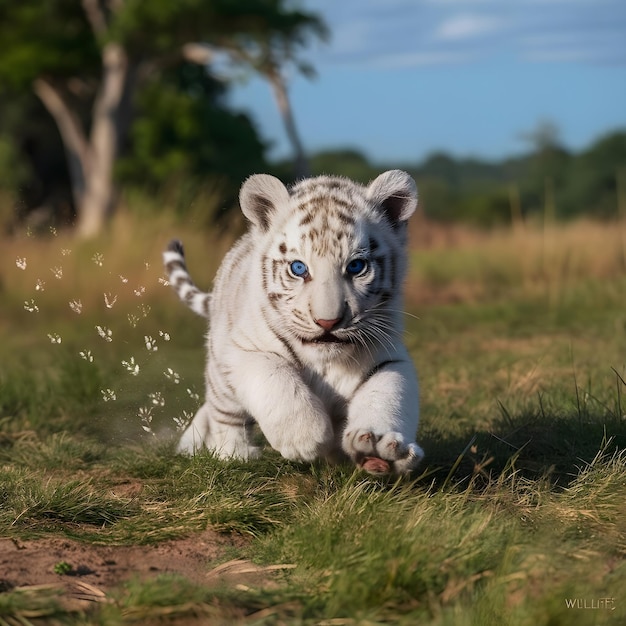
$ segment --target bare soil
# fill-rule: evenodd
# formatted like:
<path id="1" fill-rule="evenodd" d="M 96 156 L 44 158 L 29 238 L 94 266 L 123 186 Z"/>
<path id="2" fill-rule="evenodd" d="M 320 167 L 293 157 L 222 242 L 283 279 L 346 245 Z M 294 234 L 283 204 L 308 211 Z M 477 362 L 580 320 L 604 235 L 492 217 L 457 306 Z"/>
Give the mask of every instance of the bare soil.
<path id="1" fill-rule="evenodd" d="M 193 537 L 165 542 L 154 546 L 98 546 L 62 538 L 49 538 L 33 540 L 0 539 L 0 586 L 6 590 L 15 587 L 64 583 L 74 579 L 101 588 L 109 588 L 132 577 L 141 579 L 162 574 L 178 574 L 190 580 L 200 582 L 224 555 L 226 548 L 244 540 L 228 537 L 208 530 Z M 69 574 L 57 574 L 54 567 L 63 561 L 71 566 Z"/>
<path id="2" fill-rule="evenodd" d="M 245 547 L 246 539 L 239 536 L 225 536 L 209 529 L 189 538 L 174 540 L 151 546 L 100 546 L 62 538 L 49 538 L 24 541 L 0 537 L 0 593 L 13 590 L 28 592 L 48 589 L 55 594 L 57 605 L 72 613 L 84 613 L 99 603 L 116 602 L 110 590 L 129 579 L 146 580 L 163 574 L 178 575 L 205 587 L 230 586 L 244 593 L 252 588 L 272 589 L 280 585 L 280 572 L 296 567 L 291 564 L 260 566 L 244 559 L 224 560 L 230 549 Z M 246 623 L 274 613 L 275 608 L 265 608 L 249 614 L 244 608 L 231 607 L 230 612 L 218 619 L 207 606 L 189 607 L 185 605 L 179 609 L 157 608 L 140 616 L 140 622 L 146 626 L 167 624 L 171 626 L 199 626 L 208 623 L 223 624 Z M 72 566 L 70 572 L 62 575 L 54 570 L 61 562 Z M 31 611 L 30 616 L 46 618 L 46 610 L 39 613 Z M 212 615 L 211 622 L 206 621 Z"/>
<path id="3" fill-rule="evenodd" d="M 283 569 L 291 566 L 260 567 L 242 559 L 223 562 L 229 548 L 245 545 L 245 539 L 237 536 L 224 536 L 210 529 L 189 538 L 174 540 L 151 546 L 99 546 L 62 538 L 49 538 L 23 541 L 15 539 L 0 538 L 0 593 L 18 588 L 26 590 L 43 586 L 49 586 L 61 592 L 61 600 L 68 609 L 80 610 L 96 602 L 107 601 L 110 589 L 131 578 L 143 580 L 164 574 L 179 575 L 191 581 L 208 586 L 227 583 L 244 589 L 249 585 L 260 587 L 274 584 L 274 570 Z M 69 573 L 61 574 L 54 570 L 62 562 L 71 566 Z"/>

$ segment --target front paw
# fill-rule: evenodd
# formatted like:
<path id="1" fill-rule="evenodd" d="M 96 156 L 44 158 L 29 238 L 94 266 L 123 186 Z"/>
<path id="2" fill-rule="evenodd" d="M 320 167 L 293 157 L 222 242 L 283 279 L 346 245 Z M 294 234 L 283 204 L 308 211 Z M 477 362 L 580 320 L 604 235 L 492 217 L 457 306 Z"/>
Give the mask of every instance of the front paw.
<path id="1" fill-rule="evenodd" d="M 397 432 L 388 432 L 382 435 L 366 430 L 359 429 L 344 432 L 342 446 L 344 450 L 356 464 L 359 467 L 373 474 L 405 474 L 416 468 L 424 456 L 423 450 L 415 443 L 406 444 L 402 435 Z"/>
<path id="2" fill-rule="evenodd" d="M 285 458 L 290 460 L 310 462 L 316 459 L 326 457 L 331 453 L 334 446 L 334 433 L 330 423 L 325 422 L 317 425 L 300 426 L 297 430 L 291 430 L 283 427 L 279 435 L 271 439 L 266 432 L 266 437 L 274 449 L 278 451 Z"/>

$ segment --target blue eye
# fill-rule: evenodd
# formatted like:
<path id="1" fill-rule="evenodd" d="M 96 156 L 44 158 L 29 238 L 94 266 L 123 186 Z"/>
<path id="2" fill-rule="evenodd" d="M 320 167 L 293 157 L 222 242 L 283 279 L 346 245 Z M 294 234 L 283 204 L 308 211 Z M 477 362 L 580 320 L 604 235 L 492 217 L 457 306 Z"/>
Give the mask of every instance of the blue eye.
<path id="1" fill-rule="evenodd" d="M 367 268 L 367 260 L 360 258 L 356 258 L 349 262 L 346 268 L 347 273 L 352 276 L 357 276 L 365 272 Z"/>
<path id="2" fill-rule="evenodd" d="M 289 267 L 291 273 L 294 277 L 305 278 L 308 274 L 308 269 L 306 264 L 300 260 L 296 260 L 291 263 Z"/>

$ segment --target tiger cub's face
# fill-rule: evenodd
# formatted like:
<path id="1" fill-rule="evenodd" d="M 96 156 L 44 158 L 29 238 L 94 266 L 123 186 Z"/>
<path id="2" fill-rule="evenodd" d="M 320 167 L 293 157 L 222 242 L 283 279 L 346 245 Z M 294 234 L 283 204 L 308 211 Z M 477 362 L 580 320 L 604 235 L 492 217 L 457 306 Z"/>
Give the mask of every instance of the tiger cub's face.
<path id="1" fill-rule="evenodd" d="M 380 176 L 367 187 L 340 178 L 322 177 L 302 181 L 289 192 L 277 179 L 263 175 L 253 177 L 244 184 L 241 194 L 242 211 L 265 234 L 262 267 L 263 289 L 270 305 L 279 315 L 283 332 L 290 338 L 306 346 L 334 354 L 351 346 L 361 346 L 366 349 L 376 344 L 384 346 L 397 336 L 399 329 L 393 319 L 398 308 L 405 263 L 405 222 L 415 209 L 417 194 L 414 181 L 405 172 L 391 171 Z"/>

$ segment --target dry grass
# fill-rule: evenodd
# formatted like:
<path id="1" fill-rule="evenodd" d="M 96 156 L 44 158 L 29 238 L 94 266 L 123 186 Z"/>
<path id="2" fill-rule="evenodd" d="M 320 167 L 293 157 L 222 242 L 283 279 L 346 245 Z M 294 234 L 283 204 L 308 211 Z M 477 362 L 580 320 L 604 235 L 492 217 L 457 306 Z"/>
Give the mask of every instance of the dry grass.
<path id="1" fill-rule="evenodd" d="M 428 223 L 417 220 L 411 224 L 411 260 L 407 286 L 407 299 L 410 305 L 453 302 L 477 302 L 518 293 L 525 297 L 547 297 L 554 302 L 570 287 L 582 281 L 620 277 L 626 275 L 626 223 L 585 220 L 482 231 L 465 226 Z M 92 242 L 78 242 L 68 230 L 40 237 L 30 237 L 25 234 L 2 240 L 3 262 L 0 268 L 0 293 L 25 299 L 36 296 L 45 301 L 57 301 L 83 293 L 83 300 L 92 297 L 99 300 L 102 296 L 101 289 L 119 287 L 121 275 L 128 279 L 127 288 L 143 286 L 153 288 L 162 274 L 161 252 L 172 237 L 183 239 L 192 272 L 203 286 L 208 287 L 222 258 L 235 239 L 233 233 L 208 232 L 195 218 L 185 223 L 165 212 L 146 219 L 129 212 L 119 212 L 105 235 Z M 36 294 L 35 287 L 39 279 L 51 289 Z M 15 271 L 17 259 L 26 259 L 26 271 Z M 103 258 L 102 270 L 98 271 L 95 258 L 99 253 Z M 63 268 L 63 280 L 55 279 L 55 268 Z M 235 229 L 241 227 L 237 219 Z"/>
<path id="2" fill-rule="evenodd" d="M 544 227 L 531 224 L 525 227 L 500 229 L 487 232 L 457 226 L 443 227 L 425 223 L 423 233 L 413 231 L 411 269 L 407 287 L 407 299 L 414 304 L 424 303 L 478 301 L 517 293 L 525 297 L 547 296 L 554 303 L 572 286 L 584 280 L 608 279 L 624 276 L 626 272 L 626 224 L 622 222 L 581 221 L 549 224 Z"/>
<path id="3" fill-rule="evenodd" d="M 0 291 L 11 297 L 40 300 L 51 306 L 62 301 L 80 298 L 84 306 L 101 304 L 104 293 L 145 288 L 144 296 L 148 299 L 161 289 L 158 279 L 163 276 L 161 254 L 172 237 L 182 239 L 189 254 L 191 268 L 197 267 L 198 281 L 208 288 L 221 259 L 235 238 L 228 234 L 222 236 L 194 227 L 194 223 L 183 223 L 166 213 L 145 220 L 127 212 L 121 212 L 113 220 L 107 233 L 92 241 L 78 241 L 71 231 L 52 231 L 48 234 L 36 237 L 25 234 L 5 239 L 1 242 L 3 262 L 0 268 Z M 36 288 L 38 280 L 44 283 L 44 291 Z M 21 271 L 18 262 L 25 260 L 25 269 Z"/>

